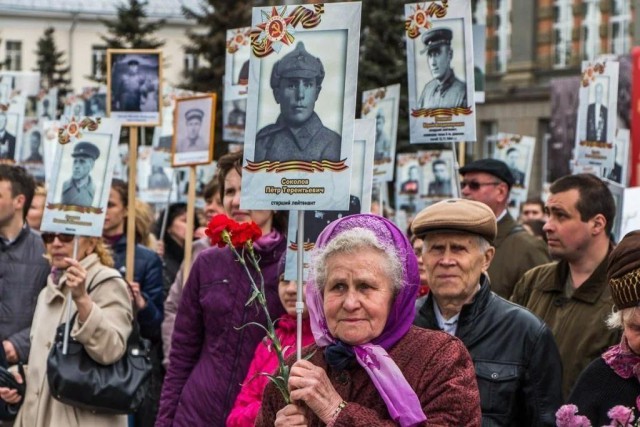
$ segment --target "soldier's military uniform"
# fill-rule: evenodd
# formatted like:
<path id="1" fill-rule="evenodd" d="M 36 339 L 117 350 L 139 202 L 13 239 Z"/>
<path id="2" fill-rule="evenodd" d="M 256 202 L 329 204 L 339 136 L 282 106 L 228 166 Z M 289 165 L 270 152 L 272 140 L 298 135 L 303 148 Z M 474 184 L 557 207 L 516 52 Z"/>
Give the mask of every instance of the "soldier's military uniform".
<path id="1" fill-rule="evenodd" d="M 466 107 L 468 106 L 467 97 L 467 88 L 465 83 L 455 77 L 453 70 L 450 66 L 443 79 L 439 80 L 435 78 L 428 82 L 423 89 L 418 101 L 418 107 L 428 109 Z M 445 28 L 435 28 L 425 33 L 422 37 L 422 41 L 425 45 L 424 53 L 432 49 L 445 45 L 450 46 L 452 37 L 452 31 Z"/>
<path id="2" fill-rule="evenodd" d="M 118 111 L 141 111 L 141 99 L 144 92 L 144 88 L 146 84 L 146 80 L 145 76 L 139 73 L 132 74 L 130 73 L 123 73 L 118 80 L 117 85 L 115 89 L 115 93 L 118 94 L 119 106 Z M 128 61 L 128 65 L 139 64 L 137 60 L 132 59 Z"/>
<path id="3" fill-rule="evenodd" d="M 187 137 L 179 139 L 177 151 L 181 153 L 183 152 L 187 152 L 208 151 L 209 145 L 200 134 L 195 140 L 192 140 Z M 201 124 L 204 116 L 204 112 L 200 109 L 196 108 L 193 108 L 186 111 L 185 116 L 186 122 L 189 122 L 191 120 L 198 120 Z"/>
<path id="4" fill-rule="evenodd" d="M 92 206 L 96 189 L 94 184 L 90 175 L 87 180 L 82 184 L 71 178 L 63 183 L 61 203 L 65 205 L 72 205 L 88 207 Z M 98 158 L 100 153 L 99 149 L 91 143 L 87 142 L 79 142 L 74 148 L 72 157 L 83 157 L 90 158 L 94 160 Z"/>
<path id="5" fill-rule="evenodd" d="M 275 124 L 268 125 L 260 130 L 256 136 L 254 162 L 269 161 L 319 161 L 323 160 L 340 161 L 341 143 L 341 136 L 323 125 L 315 111 L 301 126 L 291 127 L 286 123 L 286 119 L 281 113 Z M 315 78 L 317 86 L 320 87 L 325 75 L 323 65 L 319 59 L 311 55 L 306 51 L 303 43 L 299 42 L 293 51 L 274 64 L 270 81 L 271 88 L 275 91 L 279 87 L 281 78 Z"/>
<path id="6" fill-rule="evenodd" d="M 445 181 L 433 181 L 429 183 L 428 188 L 428 196 L 452 196 L 451 180 L 447 180 Z"/>

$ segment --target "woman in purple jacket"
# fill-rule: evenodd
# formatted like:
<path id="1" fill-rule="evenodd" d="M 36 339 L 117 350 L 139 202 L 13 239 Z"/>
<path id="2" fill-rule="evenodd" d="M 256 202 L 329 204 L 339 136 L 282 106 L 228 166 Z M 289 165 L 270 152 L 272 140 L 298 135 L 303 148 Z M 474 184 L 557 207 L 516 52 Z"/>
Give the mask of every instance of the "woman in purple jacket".
<path id="1" fill-rule="evenodd" d="M 192 266 L 178 311 L 173 335 L 168 369 L 165 377 L 156 427 L 183 426 L 193 427 L 223 425 L 239 392 L 257 345 L 264 336 L 264 331 L 255 325 L 238 330 L 237 328 L 250 322 L 266 323 L 264 313 L 253 305 L 245 306 L 251 294 L 250 284 L 245 272 L 227 247 L 222 248 L 212 247 L 199 255 Z M 254 221 L 262 230 L 263 236 L 254 243 L 264 277 L 269 311 L 273 319 L 284 313 L 278 294 L 277 264 L 286 248 L 286 222 L 284 214 L 271 211 L 242 211 L 239 206 L 241 187 L 242 153 L 233 153 L 221 157 L 218 162 L 218 174 L 225 212 L 231 218 L 238 222 Z"/>

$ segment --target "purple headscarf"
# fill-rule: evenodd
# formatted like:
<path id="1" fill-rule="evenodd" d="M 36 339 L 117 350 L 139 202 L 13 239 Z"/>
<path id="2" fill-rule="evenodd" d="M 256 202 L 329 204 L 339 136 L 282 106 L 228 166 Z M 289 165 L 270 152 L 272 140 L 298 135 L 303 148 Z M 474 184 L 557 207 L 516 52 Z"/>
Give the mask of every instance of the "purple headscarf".
<path id="1" fill-rule="evenodd" d="M 403 266 L 403 286 L 396 296 L 392 306 L 385 326 L 381 334 L 369 343 L 353 346 L 354 353 L 358 362 L 367 372 L 384 401 L 392 418 L 402 426 L 410 426 L 426 420 L 419 399 L 393 360 L 388 355 L 387 350 L 396 344 L 409 330 L 414 320 L 416 299 L 420 281 L 417 260 L 413 253 L 412 246 L 404 234 L 394 224 L 382 217 L 369 214 L 360 214 L 345 217 L 335 221 L 328 225 L 320 235 L 316 243 L 316 248 L 320 250 L 341 233 L 356 228 L 368 229 L 375 234 L 379 243 L 396 251 Z M 323 298 L 312 276 L 306 288 L 306 299 L 310 315 L 311 326 L 317 346 L 324 347 L 335 344 L 336 340 L 329 331 L 323 307 Z"/>

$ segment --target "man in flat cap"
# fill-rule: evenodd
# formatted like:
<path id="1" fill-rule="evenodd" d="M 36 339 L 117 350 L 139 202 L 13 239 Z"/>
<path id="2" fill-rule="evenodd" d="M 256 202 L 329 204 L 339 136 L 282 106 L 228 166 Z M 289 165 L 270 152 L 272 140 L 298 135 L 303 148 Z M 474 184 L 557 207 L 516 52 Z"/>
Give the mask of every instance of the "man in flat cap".
<path id="1" fill-rule="evenodd" d="M 130 58 L 127 62 L 127 72 L 120 75 L 116 80 L 113 90 L 113 98 L 114 102 L 113 111 L 132 111 L 137 112 L 141 111 L 141 104 L 143 96 L 146 96 L 146 90 L 147 80 L 145 76 L 139 72 L 139 61 L 135 58 Z"/>
<path id="2" fill-rule="evenodd" d="M 276 101 L 280 106 L 280 114 L 276 122 L 261 129 L 256 136 L 254 161 L 319 161 L 323 160 L 340 161 L 341 139 L 340 135 L 324 126 L 314 110 L 325 74 L 321 61 L 307 52 L 302 42 L 298 42 L 294 50 L 275 63 L 271 75 L 270 84 Z"/>
<path id="3" fill-rule="evenodd" d="M 619 342 L 619 332 L 607 328 L 604 320 L 612 312 L 613 300 L 606 280 L 608 256 L 613 248 L 610 237 L 616 210 L 614 199 L 608 187 L 600 178 L 590 174 L 578 174 L 561 177 L 550 186 L 550 192 L 545 208 L 549 217 L 543 228 L 547 237 L 549 253 L 557 262 L 542 265 L 527 272 L 515 286 L 511 300 L 527 308 L 544 320 L 554 334 L 563 362 L 563 387 L 564 397 L 568 395 L 580 373 L 607 348 Z"/>
<path id="4" fill-rule="evenodd" d="M 426 84 L 418 100 L 418 108 L 430 109 L 443 108 L 468 107 L 466 84 L 455 76 L 451 63 L 453 52 L 451 45 L 453 34 L 450 29 L 440 27 L 431 29 L 423 34 L 421 39 L 426 48 L 420 53 L 426 53 L 428 62 L 433 78 L 433 79 Z"/>
<path id="5" fill-rule="evenodd" d="M 463 199 L 449 199 L 432 205 L 419 212 L 411 226 L 414 236 L 423 239 L 422 260 L 426 270 L 430 292 L 417 311 L 414 324 L 427 329 L 441 330 L 459 338 L 466 346 L 474 362 L 480 396 L 483 425 L 500 426 L 555 426 L 555 413 L 563 402 L 561 390 L 561 365 L 559 353 L 551 332 L 540 319 L 527 310 L 500 297 L 491 291 L 487 271 L 492 261 L 495 250 L 491 245 L 497 230 L 495 217 L 491 209 L 482 203 Z"/>
<path id="6" fill-rule="evenodd" d="M 73 162 L 72 177 L 63 183 L 62 196 L 61 203 L 65 205 L 71 205 L 87 207 L 92 207 L 96 189 L 90 174 L 95 164 L 95 160 L 100 156 L 100 151 L 97 146 L 89 142 L 83 141 L 76 144 L 72 152 Z"/>
<path id="7" fill-rule="evenodd" d="M 481 159 L 470 163 L 461 168 L 460 173 L 463 178 L 461 182 L 461 190 L 463 198 L 478 201 L 487 205 L 493 212 L 497 219 L 498 232 L 494 244 L 496 251 L 495 257 L 488 271 L 491 281 L 492 290 L 505 299 L 510 298 L 515 285 L 525 272 L 532 268 L 550 261 L 545 243 L 528 233 L 508 212 L 509 193 L 514 183 L 514 179 L 510 169 L 504 162 L 494 159 Z"/>
<path id="8" fill-rule="evenodd" d="M 186 152 L 207 151 L 209 150 L 209 143 L 202 137 L 201 132 L 202 123 L 204 115 L 204 111 L 198 108 L 192 108 L 185 111 L 186 131 L 186 136 L 180 139 L 176 151 L 180 153 Z"/>

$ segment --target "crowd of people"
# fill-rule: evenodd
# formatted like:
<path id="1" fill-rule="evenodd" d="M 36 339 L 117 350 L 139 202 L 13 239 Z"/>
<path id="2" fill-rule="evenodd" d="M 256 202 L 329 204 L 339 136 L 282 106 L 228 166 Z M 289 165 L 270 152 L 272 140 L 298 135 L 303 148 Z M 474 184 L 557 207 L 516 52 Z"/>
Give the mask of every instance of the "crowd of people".
<path id="1" fill-rule="evenodd" d="M 384 216 L 369 214 L 348 215 L 330 223 L 316 240 L 308 280 L 303 286 L 306 305 L 302 323 L 302 359 L 296 361 L 296 283 L 284 278 L 288 212 L 241 209 L 242 152 L 221 156 L 216 177 L 204 188 L 205 208 L 194 219 L 193 255 L 187 278 L 183 272 L 188 221 L 186 204 L 170 204 L 165 214 L 138 200 L 129 200 L 127 182 L 112 180 L 102 238 L 77 236 L 77 256 L 73 253 L 76 236 L 39 230 L 47 193 L 22 167 L 0 164 L 0 368 L 13 374 L 15 383 L 0 379 L 0 426 L 292 426 L 317 425 L 339 426 L 378 425 L 552 426 L 564 404 L 572 404 L 596 426 L 608 422 L 610 408 L 623 404 L 640 416 L 640 318 L 635 308 L 640 304 L 640 232 L 629 233 L 616 248 L 611 233 L 616 209 L 608 186 L 593 174 L 566 175 L 552 183 L 547 200 L 530 199 L 522 205 L 519 219 L 508 213 L 510 189 L 518 183 L 507 164 L 490 158 L 473 161 L 460 169 L 462 198 L 440 201 L 418 212 L 405 232 Z M 65 302 L 70 301 L 75 316 L 69 332 L 95 362 L 109 366 L 124 356 L 134 320 L 141 336 L 150 342 L 151 375 L 144 401 L 134 414 L 124 415 L 101 413 L 63 402 L 49 390 L 47 359 L 59 325 L 66 321 Z M 204 232 L 211 218 L 220 213 L 240 224 L 254 222 L 262 234 L 252 244 L 265 285 L 266 305 L 288 364 L 287 395 L 263 374 L 274 374 L 279 360 L 261 327 L 240 327 L 251 323 L 265 325 L 267 315 L 248 302 L 252 297 L 251 280 L 229 247 L 212 244 Z M 127 217 L 135 211 L 135 259 L 132 282 L 126 282 Z"/>

